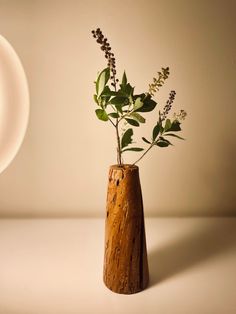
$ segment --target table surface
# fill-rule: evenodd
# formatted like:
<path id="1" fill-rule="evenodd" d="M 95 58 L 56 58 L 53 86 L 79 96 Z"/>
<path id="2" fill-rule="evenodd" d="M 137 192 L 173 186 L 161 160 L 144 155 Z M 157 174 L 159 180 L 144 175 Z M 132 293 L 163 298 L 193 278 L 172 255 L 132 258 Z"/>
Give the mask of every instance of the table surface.
<path id="1" fill-rule="evenodd" d="M 150 275 L 150 286 L 142 292 L 132 295 L 120 295 L 112 292 L 105 287 L 102 280 L 104 224 L 103 219 L 0 219 L 0 314 L 85 314 L 89 313 L 114 314 L 177 314 L 236 314 L 236 218 L 147 218 L 146 223 L 146 229 Z"/>

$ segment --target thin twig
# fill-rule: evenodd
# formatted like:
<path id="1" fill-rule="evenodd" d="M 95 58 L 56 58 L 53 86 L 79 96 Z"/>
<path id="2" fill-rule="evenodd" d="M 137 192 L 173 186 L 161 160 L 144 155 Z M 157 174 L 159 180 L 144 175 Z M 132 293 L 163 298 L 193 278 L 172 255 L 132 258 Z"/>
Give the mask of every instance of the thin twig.
<path id="1" fill-rule="evenodd" d="M 151 143 L 150 147 L 143 153 L 139 159 L 135 161 L 132 165 L 134 165 L 138 163 L 150 150 L 154 145 L 156 143 L 154 142 L 152 143 Z"/>

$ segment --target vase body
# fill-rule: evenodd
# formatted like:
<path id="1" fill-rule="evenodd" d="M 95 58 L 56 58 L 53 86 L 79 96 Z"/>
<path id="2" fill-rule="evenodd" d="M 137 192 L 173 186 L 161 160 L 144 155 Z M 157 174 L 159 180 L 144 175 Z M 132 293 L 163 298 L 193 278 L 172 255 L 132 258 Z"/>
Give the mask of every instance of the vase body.
<path id="1" fill-rule="evenodd" d="M 106 212 L 105 233 L 105 245 L 104 264 L 103 279 L 106 286 L 115 293 L 128 294 L 136 293 L 146 288 L 148 284 L 149 277 L 146 244 L 142 195 L 139 176 L 139 170 L 137 166 L 129 165 L 118 166 L 113 164 L 109 170 Z"/>

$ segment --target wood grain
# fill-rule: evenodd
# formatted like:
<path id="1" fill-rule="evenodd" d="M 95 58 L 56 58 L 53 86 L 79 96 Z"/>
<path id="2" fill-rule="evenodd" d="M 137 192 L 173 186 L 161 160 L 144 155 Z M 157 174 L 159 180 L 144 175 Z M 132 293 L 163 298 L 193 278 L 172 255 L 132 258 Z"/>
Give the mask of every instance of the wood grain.
<path id="1" fill-rule="evenodd" d="M 121 167 L 115 165 L 110 167 L 107 197 L 106 219 L 105 230 L 104 274 L 103 278 L 106 286 L 112 291 L 123 294 L 130 294 L 138 292 L 147 287 L 149 278 L 144 221 L 142 195 L 139 176 L 139 170 L 137 166 L 125 165 Z"/>

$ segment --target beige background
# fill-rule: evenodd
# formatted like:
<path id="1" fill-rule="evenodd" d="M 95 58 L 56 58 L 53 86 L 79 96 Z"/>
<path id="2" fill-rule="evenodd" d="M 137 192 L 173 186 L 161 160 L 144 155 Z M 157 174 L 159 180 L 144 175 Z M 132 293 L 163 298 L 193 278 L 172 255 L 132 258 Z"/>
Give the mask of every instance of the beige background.
<path id="1" fill-rule="evenodd" d="M 15 160 L 0 176 L 0 216 L 87 216 L 104 214 L 108 166 L 116 162 L 114 131 L 111 126 L 97 120 L 94 113 L 95 107 L 92 100 L 94 80 L 97 72 L 106 66 L 103 56 L 90 34 L 91 29 L 99 26 L 108 37 L 116 55 L 119 74 L 125 69 L 129 80 L 136 86 L 136 91 L 145 91 L 150 80 L 162 66 L 170 66 L 171 77 L 156 99 L 163 105 L 170 90 L 176 88 L 177 95 L 175 103 L 176 110 L 184 108 L 189 113 L 184 128 L 183 136 L 187 138 L 186 142 L 175 141 L 176 145 L 172 148 L 154 150 L 139 164 L 142 184 L 146 215 L 234 215 L 236 211 L 235 180 L 236 168 L 235 162 L 236 148 L 235 138 L 236 94 L 235 82 L 236 62 L 236 1 L 187 1 L 182 0 L 168 1 L 115 1 L 111 0 L 89 1 L 52 1 L 0 0 L 0 33 L 9 40 L 22 60 L 29 82 L 31 98 L 31 112 L 28 130 L 23 144 Z M 149 136 L 155 120 L 155 114 L 148 114 L 149 120 L 142 132 L 137 131 L 137 136 Z M 130 153 L 125 161 L 133 162 L 135 153 Z"/>

